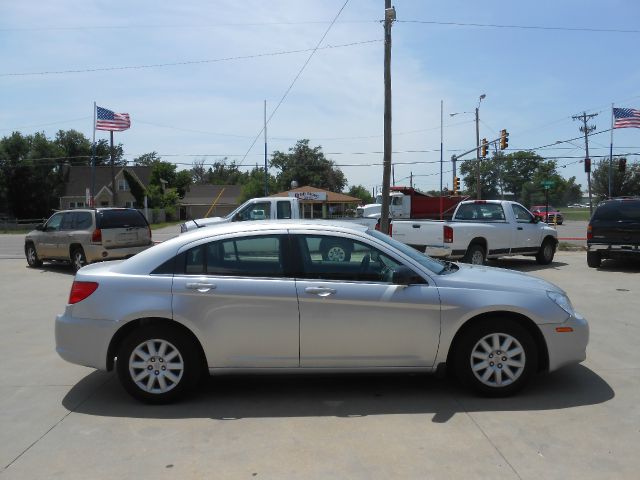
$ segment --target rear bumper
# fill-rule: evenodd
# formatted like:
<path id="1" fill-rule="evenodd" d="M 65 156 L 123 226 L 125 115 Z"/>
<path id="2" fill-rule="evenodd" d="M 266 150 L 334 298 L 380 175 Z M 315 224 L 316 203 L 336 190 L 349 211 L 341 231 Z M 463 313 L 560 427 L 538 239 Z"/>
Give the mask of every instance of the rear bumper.
<path id="1" fill-rule="evenodd" d="M 619 244 L 614 245 L 610 244 L 589 244 L 588 242 L 587 249 L 590 252 L 599 252 L 602 257 L 611 257 L 619 255 L 640 255 L 640 245 L 636 244 Z"/>
<path id="2" fill-rule="evenodd" d="M 153 242 L 149 244 L 141 246 L 116 248 L 106 248 L 102 245 L 98 244 L 91 244 L 84 246 L 85 254 L 88 263 L 105 260 L 124 259 L 135 255 L 153 246 Z"/>
<path id="3" fill-rule="evenodd" d="M 105 320 L 86 319 L 74 317 L 70 314 L 70 306 L 67 306 L 65 313 L 56 316 L 55 331 L 56 351 L 60 357 L 71 363 L 103 370 L 107 369 L 106 359 L 108 346 L 114 332 L 115 325 L 113 321 Z"/>

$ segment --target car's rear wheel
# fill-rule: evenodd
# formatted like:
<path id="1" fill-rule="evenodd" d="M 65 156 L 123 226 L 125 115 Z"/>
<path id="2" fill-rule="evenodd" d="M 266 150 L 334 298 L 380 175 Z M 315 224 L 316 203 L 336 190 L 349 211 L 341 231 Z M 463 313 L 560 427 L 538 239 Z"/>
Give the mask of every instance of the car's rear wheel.
<path id="1" fill-rule="evenodd" d="M 477 244 L 471 244 L 468 248 L 466 253 L 462 260 L 463 262 L 472 264 L 477 265 L 484 265 L 485 261 L 485 250 L 481 245 Z"/>
<path id="2" fill-rule="evenodd" d="M 82 247 L 75 247 L 71 253 L 71 264 L 75 273 L 81 268 L 87 264 L 86 257 Z"/>
<path id="3" fill-rule="evenodd" d="M 120 381 L 127 392 L 135 398 L 147 403 L 161 404 L 176 401 L 190 390 L 196 384 L 200 377 L 201 370 L 196 347 L 190 337 L 177 328 L 166 325 L 144 327 L 134 331 L 124 340 L 118 352 L 117 361 L 117 370 Z"/>
<path id="4" fill-rule="evenodd" d="M 536 259 L 538 263 L 542 265 L 546 265 L 550 264 L 553 260 L 555 253 L 555 243 L 551 240 L 545 240 L 542 244 L 537 254 L 536 255 Z"/>
<path id="5" fill-rule="evenodd" d="M 458 344 L 455 354 L 455 370 L 460 380 L 465 384 L 483 395 L 496 397 L 512 395 L 525 386 L 537 368 L 538 359 L 537 350 L 533 338 L 525 328 L 515 322 L 503 319 L 484 321 L 466 331 Z"/>
<path id="6" fill-rule="evenodd" d="M 28 264 L 30 267 L 35 268 L 42 266 L 42 262 L 39 258 L 34 244 L 32 243 L 28 243 L 25 248 L 25 253 Z"/>
<path id="7" fill-rule="evenodd" d="M 594 268 L 599 268 L 601 264 L 602 258 L 600 252 L 594 251 L 588 251 L 587 254 L 587 263 L 589 267 Z"/>

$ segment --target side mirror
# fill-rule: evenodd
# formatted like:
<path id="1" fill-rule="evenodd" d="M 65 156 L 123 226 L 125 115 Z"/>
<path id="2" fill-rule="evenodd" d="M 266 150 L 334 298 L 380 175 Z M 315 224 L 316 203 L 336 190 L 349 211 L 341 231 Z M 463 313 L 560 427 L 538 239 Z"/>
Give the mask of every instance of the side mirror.
<path id="1" fill-rule="evenodd" d="M 44 224 L 38 224 L 35 228 L 35 230 L 40 231 L 44 231 Z"/>
<path id="2" fill-rule="evenodd" d="M 420 283 L 424 283 L 423 279 L 414 273 L 414 271 L 409 268 L 405 266 L 401 265 L 394 269 L 392 277 L 392 284 L 407 286 L 413 284 Z"/>
<path id="3" fill-rule="evenodd" d="M 541 218 L 536 216 L 534 216 L 533 221 L 534 224 L 536 224 L 540 222 L 541 220 Z"/>

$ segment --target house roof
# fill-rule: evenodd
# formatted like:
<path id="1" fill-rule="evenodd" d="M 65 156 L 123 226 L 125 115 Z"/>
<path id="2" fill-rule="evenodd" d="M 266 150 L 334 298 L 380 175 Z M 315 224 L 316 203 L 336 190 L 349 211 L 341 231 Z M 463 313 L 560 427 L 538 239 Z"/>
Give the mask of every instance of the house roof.
<path id="1" fill-rule="evenodd" d="M 70 166 L 65 186 L 65 192 L 64 196 L 84 196 L 87 188 L 91 189 L 92 179 L 92 166 Z M 111 166 L 95 166 L 95 191 L 98 192 L 104 187 L 111 189 Z M 127 167 L 115 166 L 115 176 L 117 176 L 124 168 L 138 178 L 144 186 L 148 186 L 151 175 L 151 167 L 145 166 L 137 166 Z"/>
<path id="2" fill-rule="evenodd" d="M 238 203 L 238 199 L 241 194 L 241 186 L 237 185 L 216 185 L 206 184 L 204 185 L 190 185 L 188 190 L 180 203 L 183 205 L 211 205 L 217 199 L 217 205 L 234 205 Z"/>
<path id="3" fill-rule="evenodd" d="M 292 193 L 299 192 L 323 192 L 327 194 L 327 202 L 332 203 L 361 203 L 361 198 L 353 197 L 340 193 L 333 192 L 319 188 L 310 186 L 304 186 L 300 187 L 286 191 L 277 193 L 269 196 L 274 197 L 288 197 L 290 192 Z"/>

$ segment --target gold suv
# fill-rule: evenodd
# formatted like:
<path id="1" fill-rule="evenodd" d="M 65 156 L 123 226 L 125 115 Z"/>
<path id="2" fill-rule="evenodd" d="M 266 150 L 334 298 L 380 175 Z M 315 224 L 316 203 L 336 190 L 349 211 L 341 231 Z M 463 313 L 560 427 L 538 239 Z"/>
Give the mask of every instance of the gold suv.
<path id="1" fill-rule="evenodd" d="M 30 267 L 40 267 L 43 261 L 52 260 L 61 260 L 70 262 L 75 271 L 87 264 L 99 261 L 128 258 L 152 246 L 151 230 L 145 217 L 138 210 L 123 208 L 100 208 L 95 210 L 89 209 L 77 209 L 57 212 L 25 237 L 25 254 Z"/>

